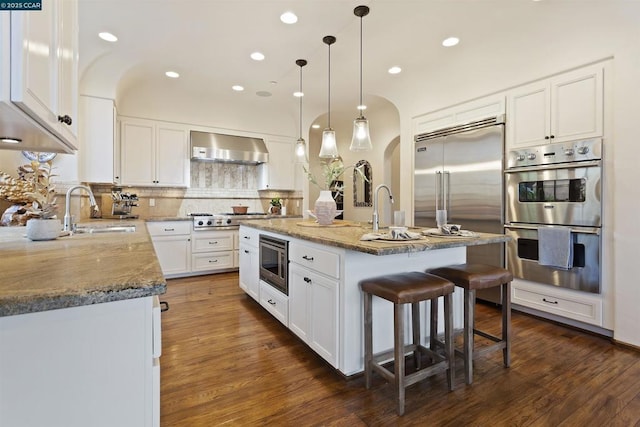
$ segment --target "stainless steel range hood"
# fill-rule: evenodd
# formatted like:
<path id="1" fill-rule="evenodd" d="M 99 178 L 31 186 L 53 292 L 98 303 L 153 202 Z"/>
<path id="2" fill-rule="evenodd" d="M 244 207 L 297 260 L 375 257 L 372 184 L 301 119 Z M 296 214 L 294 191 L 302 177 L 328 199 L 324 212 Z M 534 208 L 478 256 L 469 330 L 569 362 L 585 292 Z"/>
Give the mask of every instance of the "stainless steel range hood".
<path id="1" fill-rule="evenodd" d="M 243 164 L 256 164 L 268 162 L 268 151 L 263 139 L 204 132 L 196 131 L 190 131 L 191 147 L 191 160 L 225 162 Z"/>

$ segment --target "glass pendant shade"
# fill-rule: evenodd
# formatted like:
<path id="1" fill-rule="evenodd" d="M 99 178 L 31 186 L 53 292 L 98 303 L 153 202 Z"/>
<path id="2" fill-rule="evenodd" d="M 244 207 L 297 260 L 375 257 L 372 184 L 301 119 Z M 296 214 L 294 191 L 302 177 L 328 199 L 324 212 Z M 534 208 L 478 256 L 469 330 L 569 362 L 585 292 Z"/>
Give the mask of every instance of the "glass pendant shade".
<path id="1" fill-rule="evenodd" d="M 306 154 L 306 144 L 304 139 L 303 138 L 299 138 L 296 143 L 295 149 L 296 155 L 299 159 L 304 159 Z"/>
<path id="2" fill-rule="evenodd" d="M 322 142 L 320 151 L 319 156 L 321 158 L 337 158 L 339 154 L 338 153 L 335 131 L 331 128 L 327 128 L 323 131 L 322 138 Z"/>
<path id="3" fill-rule="evenodd" d="M 369 151 L 373 149 L 369 131 L 369 125 L 368 121 L 365 117 L 361 116 L 354 120 L 353 135 L 350 147 L 350 151 Z"/>

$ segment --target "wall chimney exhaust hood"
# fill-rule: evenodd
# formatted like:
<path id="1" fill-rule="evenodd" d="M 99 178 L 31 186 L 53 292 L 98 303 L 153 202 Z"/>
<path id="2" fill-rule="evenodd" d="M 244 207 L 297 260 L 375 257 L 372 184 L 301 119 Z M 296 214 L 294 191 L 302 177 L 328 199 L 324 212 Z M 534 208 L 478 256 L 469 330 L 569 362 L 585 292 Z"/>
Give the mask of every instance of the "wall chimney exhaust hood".
<path id="1" fill-rule="evenodd" d="M 254 165 L 267 162 L 268 160 L 268 151 L 263 139 L 204 132 L 196 131 L 190 131 L 191 149 L 191 160 L 223 162 Z"/>

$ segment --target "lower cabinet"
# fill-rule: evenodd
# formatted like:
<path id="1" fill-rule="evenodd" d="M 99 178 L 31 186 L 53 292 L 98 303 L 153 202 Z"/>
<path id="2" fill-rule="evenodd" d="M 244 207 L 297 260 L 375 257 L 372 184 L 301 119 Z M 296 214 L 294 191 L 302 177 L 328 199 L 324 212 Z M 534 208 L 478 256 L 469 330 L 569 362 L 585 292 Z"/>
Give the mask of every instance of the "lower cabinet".
<path id="1" fill-rule="evenodd" d="M 278 320 L 286 326 L 288 325 L 289 313 L 289 300 L 287 296 L 263 281 L 259 281 L 259 303 Z"/>
<path id="2" fill-rule="evenodd" d="M 184 221 L 153 221 L 147 222 L 147 228 L 151 237 L 160 264 L 165 277 L 184 277 L 194 275 L 208 274 L 232 270 L 238 268 L 239 263 L 238 256 L 238 231 L 233 229 L 206 231 L 192 231 L 192 222 Z"/>
<path id="3" fill-rule="evenodd" d="M 307 268 L 291 263 L 289 267 L 289 328 L 299 337 L 334 367 L 338 366 L 337 350 L 338 346 L 338 319 L 337 312 L 338 308 L 339 280 L 321 275 Z"/>
<path id="4" fill-rule="evenodd" d="M 201 231 L 192 233 L 192 244 L 191 249 L 192 257 L 191 268 L 192 272 L 212 272 L 232 269 L 236 267 L 235 262 L 234 246 L 237 239 L 237 231 L 233 230 L 227 230 L 223 231 Z"/>
<path id="5" fill-rule="evenodd" d="M 586 323 L 598 326 L 603 326 L 602 305 L 602 298 L 598 295 L 592 295 L 577 291 L 515 279 L 512 283 L 511 290 L 512 295 L 511 298 L 512 304 L 520 305 L 544 312 L 564 317 Z"/>
<path id="6" fill-rule="evenodd" d="M 191 270 L 191 222 L 187 221 L 163 221 L 159 222 L 147 222 L 147 228 L 151 236 L 155 251 L 165 277 L 171 277 L 183 275 L 187 275 Z"/>
<path id="7" fill-rule="evenodd" d="M 241 243 L 239 251 L 239 286 L 249 295 L 257 301 L 259 301 L 259 289 L 260 285 L 259 280 L 259 262 L 258 247 L 249 244 Z"/>
<path id="8" fill-rule="evenodd" d="M 158 299 L 156 295 L 119 301 L 9 316 L 0 317 L 0 422 L 1 426 L 130 427 L 159 427 L 161 326 Z"/>

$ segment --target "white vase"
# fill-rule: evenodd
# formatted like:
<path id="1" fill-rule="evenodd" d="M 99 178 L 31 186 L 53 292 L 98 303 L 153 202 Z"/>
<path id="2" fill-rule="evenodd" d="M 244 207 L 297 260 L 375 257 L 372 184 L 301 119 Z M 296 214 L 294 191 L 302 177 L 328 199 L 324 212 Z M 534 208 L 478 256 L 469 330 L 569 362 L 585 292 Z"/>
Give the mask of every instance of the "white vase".
<path id="1" fill-rule="evenodd" d="M 320 195 L 315 202 L 315 214 L 317 221 L 320 225 L 328 225 L 332 224 L 337 212 L 337 208 L 335 200 L 333 199 L 331 191 L 327 190 L 322 190 L 324 191 L 320 191 Z"/>
<path id="2" fill-rule="evenodd" d="M 55 239 L 59 236 L 62 229 L 61 221 L 58 219 L 44 219 L 32 218 L 26 222 L 26 234 L 29 239 L 34 241 L 49 240 Z"/>

